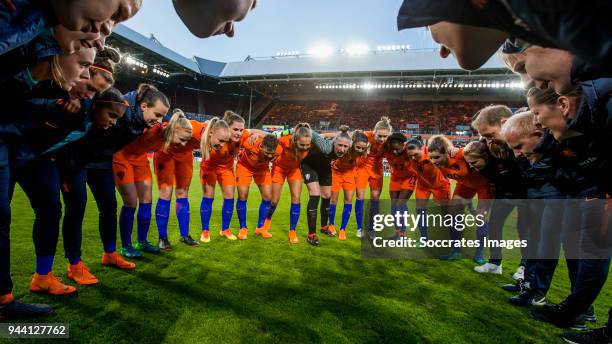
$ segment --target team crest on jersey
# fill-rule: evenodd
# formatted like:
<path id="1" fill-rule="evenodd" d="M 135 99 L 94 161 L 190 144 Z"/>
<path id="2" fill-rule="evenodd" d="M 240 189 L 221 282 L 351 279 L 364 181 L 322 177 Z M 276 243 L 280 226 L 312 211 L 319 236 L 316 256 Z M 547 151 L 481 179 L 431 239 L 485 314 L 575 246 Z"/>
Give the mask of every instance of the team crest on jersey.
<path id="1" fill-rule="evenodd" d="M 122 171 L 118 172 L 117 175 L 118 179 L 123 180 L 125 176 L 125 173 Z"/>
<path id="2" fill-rule="evenodd" d="M 305 173 L 305 178 L 306 180 L 310 180 L 310 175 L 308 172 L 306 175 Z"/>
<path id="3" fill-rule="evenodd" d="M 561 151 L 561 155 L 568 158 L 575 157 L 577 156 L 575 152 L 569 149 L 563 149 L 565 150 Z"/>
<path id="4" fill-rule="evenodd" d="M 460 169 L 460 166 L 457 164 L 455 164 L 450 167 L 453 169 Z"/>

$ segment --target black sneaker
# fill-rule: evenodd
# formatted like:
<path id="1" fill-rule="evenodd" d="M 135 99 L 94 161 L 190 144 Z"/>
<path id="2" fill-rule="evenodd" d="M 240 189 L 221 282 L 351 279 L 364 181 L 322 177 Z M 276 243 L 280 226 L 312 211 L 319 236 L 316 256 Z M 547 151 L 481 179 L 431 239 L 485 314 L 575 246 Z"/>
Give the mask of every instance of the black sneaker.
<path id="1" fill-rule="evenodd" d="M 27 303 L 14 300 L 9 303 L 5 305 L 0 307 L 0 320 L 20 318 L 27 318 L 39 316 L 47 315 L 53 312 L 53 310 L 50 306 L 43 304 Z"/>
<path id="2" fill-rule="evenodd" d="M 501 288 L 506 291 L 512 292 L 519 293 L 526 289 L 524 284 L 523 280 L 518 280 L 514 283 L 510 284 L 504 284 Z"/>
<path id="3" fill-rule="evenodd" d="M 550 305 L 539 309 L 534 309 L 530 311 L 531 316 L 536 319 L 563 328 L 570 328 L 577 331 L 584 331 L 587 329 L 585 320 L 582 316 L 574 317 L 561 305 Z"/>
<path id="4" fill-rule="evenodd" d="M 312 237 L 308 236 L 307 238 L 307 242 L 312 245 L 316 247 L 319 247 L 320 245 L 320 243 L 317 237 L 316 236 Z"/>
<path id="5" fill-rule="evenodd" d="M 577 333 L 571 332 L 565 333 L 560 337 L 566 342 L 572 344 L 612 344 L 612 334 L 609 333 L 605 327 L 603 327 L 590 331 L 581 333 Z"/>
<path id="6" fill-rule="evenodd" d="M 509 299 L 509 302 L 515 305 L 522 306 L 545 306 L 545 297 L 539 293 L 535 292 L 530 289 L 526 289 L 519 294 L 514 296 Z"/>
<path id="7" fill-rule="evenodd" d="M 581 318 L 582 317 L 584 321 L 589 322 L 596 322 L 597 319 L 595 314 L 593 305 L 591 305 L 585 312 L 581 314 Z"/>
<path id="8" fill-rule="evenodd" d="M 199 243 L 193 239 L 190 235 L 188 235 L 180 238 L 179 241 L 187 245 L 194 247 L 199 246 Z"/>
<path id="9" fill-rule="evenodd" d="M 168 239 L 166 238 L 159 238 L 158 242 L 158 246 L 160 250 L 166 251 L 170 251 L 172 250 L 172 246 Z"/>

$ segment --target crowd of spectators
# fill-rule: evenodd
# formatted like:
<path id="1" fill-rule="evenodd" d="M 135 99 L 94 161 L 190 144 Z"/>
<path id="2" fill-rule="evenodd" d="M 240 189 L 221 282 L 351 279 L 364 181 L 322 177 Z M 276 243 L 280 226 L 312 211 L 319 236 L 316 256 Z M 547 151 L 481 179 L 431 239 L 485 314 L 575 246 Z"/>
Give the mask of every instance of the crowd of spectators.
<path id="1" fill-rule="evenodd" d="M 392 100 L 374 101 L 282 101 L 275 104 L 259 123 L 259 125 L 274 124 L 280 125 L 293 126 L 299 122 L 309 122 L 314 129 L 325 130 L 336 130 L 340 125 L 347 124 L 356 129 L 371 129 L 381 116 L 388 116 L 395 128 L 414 134 L 419 133 L 432 134 L 436 133 L 453 134 L 463 126 L 469 127 L 473 115 L 480 109 L 490 104 L 486 102 L 466 101 L 465 102 L 455 101 L 434 102 L 430 101 L 407 101 L 392 99 Z M 507 103 L 511 108 L 520 107 L 519 103 Z"/>

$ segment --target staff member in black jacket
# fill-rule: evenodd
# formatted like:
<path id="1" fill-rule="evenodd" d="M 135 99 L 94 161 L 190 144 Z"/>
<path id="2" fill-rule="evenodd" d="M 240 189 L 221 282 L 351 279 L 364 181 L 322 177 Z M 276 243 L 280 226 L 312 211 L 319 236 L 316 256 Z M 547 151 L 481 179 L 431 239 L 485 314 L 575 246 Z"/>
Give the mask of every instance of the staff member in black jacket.
<path id="1" fill-rule="evenodd" d="M 13 127 L 10 131 L 14 144 L 9 145 L 15 160 L 12 164 L 14 171 L 13 178 L 22 188 L 28 197 L 36 216 L 33 229 L 33 234 L 36 251 L 36 272 L 30 285 L 30 291 L 58 295 L 73 293 L 76 289 L 61 283 L 52 273 L 53 260 L 59 235 L 59 223 L 61 215 L 61 203 L 59 198 L 60 184 L 59 171 L 53 157 L 57 152 L 79 140 L 93 128 L 106 129 L 112 127 L 123 114 L 126 104 L 118 91 L 112 89 L 97 97 L 86 106 L 77 114 L 67 114 L 63 107 L 63 102 L 36 99 L 31 101 L 31 112 L 20 116 L 20 121 L 4 124 L 4 128 Z M 73 264 L 84 267 L 80 259 Z"/>
<path id="2" fill-rule="evenodd" d="M 526 190 L 524 186 L 517 182 L 520 178 L 519 160 L 526 160 L 516 158 L 511 150 L 501 136 L 501 126 L 513 114 L 507 106 L 501 105 L 491 105 L 480 110 L 473 119 L 472 126 L 486 143 L 488 150 L 485 162 L 478 171 L 495 185 L 495 199 L 492 204 L 489 226 L 489 235 L 492 240 L 501 240 L 503 227 L 511 212 L 516 208 L 518 217 L 516 226 L 520 239 L 527 239 L 529 220 L 528 222 L 529 212 L 528 207 L 519 200 L 526 198 Z M 490 252 L 490 258 L 488 263 L 474 268 L 475 272 L 484 273 L 502 274 L 502 253 L 500 247 L 491 247 Z M 524 262 L 523 259 L 513 276 L 515 280 L 524 280 Z M 526 249 L 522 247 L 522 256 L 526 257 Z"/>

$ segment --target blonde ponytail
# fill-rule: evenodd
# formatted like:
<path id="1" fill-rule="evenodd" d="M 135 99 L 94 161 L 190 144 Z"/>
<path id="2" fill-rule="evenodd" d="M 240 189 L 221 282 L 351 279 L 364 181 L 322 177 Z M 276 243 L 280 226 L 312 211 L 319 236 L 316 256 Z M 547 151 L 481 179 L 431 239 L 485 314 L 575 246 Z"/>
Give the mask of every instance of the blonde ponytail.
<path id="1" fill-rule="evenodd" d="M 213 117 L 208 123 L 206 128 L 203 134 L 202 134 L 200 150 L 203 158 L 206 161 L 210 160 L 210 149 L 211 151 L 210 136 L 212 135 L 212 131 L 217 130 L 215 129 L 222 128 L 229 129 L 227 122 L 218 118 L 219 117 Z"/>
<path id="2" fill-rule="evenodd" d="M 384 116 L 375 124 L 374 131 L 381 130 L 388 130 L 389 132 L 393 132 L 390 120 L 387 116 Z"/>
<path id="3" fill-rule="evenodd" d="M 299 160 L 299 154 L 297 146 L 297 142 L 300 138 L 307 137 L 312 137 L 312 133 L 310 125 L 308 123 L 302 122 L 303 123 L 299 123 L 295 126 L 291 144 L 292 151 L 296 160 Z"/>
<path id="4" fill-rule="evenodd" d="M 229 126 L 233 125 L 233 123 L 237 122 L 241 123 L 245 123 L 245 121 L 243 117 L 232 111 L 228 110 L 227 109 L 224 113 L 223 119 L 228 125 Z"/>
<path id="5" fill-rule="evenodd" d="M 182 110 L 178 109 L 175 109 L 167 127 L 165 128 L 164 133 L 164 138 L 163 151 L 166 152 L 172 142 L 173 138 L 176 133 L 177 129 L 186 129 L 192 132 L 193 128 L 191 123 Z"/>

